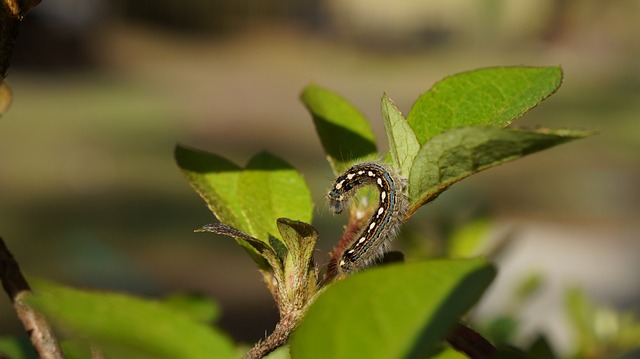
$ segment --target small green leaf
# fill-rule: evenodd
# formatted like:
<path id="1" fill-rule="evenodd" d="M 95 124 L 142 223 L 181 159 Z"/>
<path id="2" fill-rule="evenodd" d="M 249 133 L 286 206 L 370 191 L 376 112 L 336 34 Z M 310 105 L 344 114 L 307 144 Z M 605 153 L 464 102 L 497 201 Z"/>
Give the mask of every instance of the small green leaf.
<path id="1" fill-rule="evenodd" d="M 201 359 L 214 357 L 219 358 L 236 358 L 235 350 L 228 338 L 209 326 L 192 320 L 189 316 L 159 302 L 114 293 L 82 291 L 48 283 L 37 281 L 35 294 L 29 298 L 29 302 L 59 326 L 96 343 L 107 352 L 109 347 L 120 348 L 128 348 L 132 351 L 139 352 L 155 358 L 168 358 Z"/>
<path id="2" fill-rule="evenodd" d="M 336 176 L 347 170 L 355 160 L 365 158 L 375 158 L 377 154 L 374 133 L 367 119 L 349 102 L 335 93 L 316 85 L 308 85 L 301 94 L 301 100 L 312 115 L 316 130 L 333 171 Z"/>
<path id="3" fill-rule="evenodd" d="M 371 269 L 345 279 L 329 287 L 314 303 L 293 336 L 290 344 L 292 356 L 303 359 L 316 358 L 388 358 L 425 357 L 448 333 L 459 317 L 475 303 L 495 276 L 495 271 L 484 259 L 466 260 L 438 260 L 397 265 L 392 264 Z"/>
<path id="4" fill-rule="evenodd" d="M 482 250 L 485 249 L 489 231 L 492 227 L 493 223 L 486 219 L 479 219 L 456 229 L 448 240 L 448 246 L 447 257 L 452 258 L 470 258 L 482 255 Z"/>
<path id="5" fill-rule="evenodd" d="M 594 332 L 594 314 L 596 310 L 595 306 L 591 302 L 584 291 L 578 288 L 572 288 L 566 291 L 565 305 L 570 324 L 574 328 L 575 346 L 577 347 L 579 354 L 584 354 L 592 351 L 598 344 L 596 336 Z"/>
<path id="6" fill-rule="evenodd" d="M 225 223 L 248 233 L 250 228 L 247 218 L 239 204 L 237 184 L 240 173 L 242 169 L 228 160 L 217 155 L 177 145 L 174 154 L 180 170 L 186 178 L 189 185 L 201 196 L 220 222 Z"/>
<path id="7" fill-rule="evenodd" d="M 309 189 L 299 172 L 282 160 L 263 151 L 252 158 L 238 179 L 238 196 L 243 212 L 249 220 L 251 230 L 247 233 L 269 244 L 270 237 L 281 238 L 276 223 L 278 218 L 288 218 L 309 223 L 312 218 L 313 206 Z"/>
<path id="8" fill-rule="evenodd" d="M 244 169 L 217 155 L 177 146 L 175 152 L 176 159 L 181 170 L 190 185 L 202 197 L 219 220 L 252 239 L 257 239 L 274 249 L 281 264 L 287 250 L 282 242 L 276 227 L 276 219 L 283 217 L 295 219 L 306 222 L 311 222 L 313 206 L 309 189 L 300 174 L 288 164 L 280 159 L 265 152 L 258 154 L 252 158 Z M 264 255 L 271 255 L 250 240 L 242 236 L 229 235 L 238 241 L 249 253 L 262 270 L 268 270 Z"/>
<path id="9" fill-rule="evenodd" d="M 382 114 L 389 144 L 389 150 L 395 167 L 399 170 L 400 174 L 403 178 L 408 178 L 413 161 L 419 150 L 420 146 L 413 131 L 401 113 L 390 99 L 384 94 L 382 100 Z"/>
<path id="10" fill-rule="evenodd" d="M 514 291 L 514 296 L 518 303 L 523 303 L 529 299 L 537 293 L 539 293 L 544 283 L 544 279 L 541 273 L 534 272 L 528 274 L 519 280 L 517 286 Z"/>
<path id="11" fill-rule="evenodd" d="M 504 127 L 552 94 L 558 89 L 562 81 L 562 70 L 558 67 L 496 67 L 465 72 L 448 77 L 437 83 L 428 91 L 420 96 L 409 113 L 407 119 L 414 131 L 419 143 L 423 144 L 437 135 L 453 128 L 471 126 L 489 126 Z"/>
<path id="12" fill-rule="evenodd" d="M 284 274 L 287 298 L 287 302 L 292 304 L 294 308 L 301 308 L 306 304 L 306 300 L 316 292 L 317 286 L 317 281 L 313 259 L 313 253 L 318 236 L 318 234 L 314 227 L 304 222 L 294 221 L 284 218 L 280 218 L 277 223 L 279 230 L 289 250 L 285 260 L 284 269 Z"/>
<path id="13" fill-rule="evenodd" d="M 300 263 L 306 266 L 313 260 L 313 253 L 318 236 L 318 234 L 314 227 L 306 223 L 298 221 L 294 221 L 286 218 L 279 218 L 277 222 L 278 229 L 287 247 L 294 256 L 300 259 Z"/>
<path id="14" fill-rule="evenodd" d="M 411 215 L 422 205 L 434 199 L 450 186 L 466 177 L 483 170 L 565 142 L 585 137 L 593 133 L 586 131 L 554 130 L 541 129 L 537 130 L 503 129 L 488 127 L 467 127 L 448 131 L 437 136 L 423 145 L 415 159 L 409 178 L 409 195 L 411 203 L 407 216 Z"/>

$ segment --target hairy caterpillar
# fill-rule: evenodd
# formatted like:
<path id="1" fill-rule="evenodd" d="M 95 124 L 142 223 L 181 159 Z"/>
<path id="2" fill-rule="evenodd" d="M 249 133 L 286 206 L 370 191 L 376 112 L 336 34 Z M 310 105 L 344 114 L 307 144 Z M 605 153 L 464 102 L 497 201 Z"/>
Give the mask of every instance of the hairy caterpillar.
<path id="1" fill-rule="evenodd" d="M 330 278 L 355 272 L 369 266 L 382 256 L 387 246 L 393 238 L 407 208 L 407 203 L 403 193 L 403 181 L 385 167 L 379 164 L 369 162 L 354 165 L 336 179 L 331 189 L 327 195 L 330 209 L 335 213 L 341 213 L 344 208 L 345 204 L 358 188 L 367 185 L 375 185 L 379 192 L 378 203 L 367 222 L 363 224 L 362 221 L 351 223 L 347 229 L 343 238 L 333 251 L 327 275 Z"/>

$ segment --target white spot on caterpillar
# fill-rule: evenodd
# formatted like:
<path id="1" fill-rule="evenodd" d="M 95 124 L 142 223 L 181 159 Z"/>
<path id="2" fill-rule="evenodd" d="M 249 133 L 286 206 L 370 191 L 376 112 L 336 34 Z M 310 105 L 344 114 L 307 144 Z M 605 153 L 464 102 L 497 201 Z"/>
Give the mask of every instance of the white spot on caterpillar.
<path id="1" fill-rule="evenodd" d="M 339 182 L 335 185 L 335 189 L 340 190 L 342 188 L 344 181 L 345 180 L 343 180 Z"/>
<path id="2" fill-rule="evenodd" d="M 374 227 L 375 229 L 376 223 L 374 220 L 369 226 L 369 231 L 371 231 Z"/>
<path id="3" fill-rule="evenodd" d="M 383 185 L 383 182 L 381 178 L 378 178 L 377 181 L 378 185 L 381 186 Z"/>
<path id="4" fill-rule="evenodd" d="M 374 172 L 370 171 L 367 172 L 369 173 L 367 173 L 369 177 L 374 177 L 375 176 Z"/>
<path id="5" fill-rule="evenodd" d="M 384 213 L 384 207 L 380 207 L 377 212 L 377 216 L 379 216 Z"/>
<path id="6" fill-rule="evenodd" d="M 355 176 L 355 175 L 354 173 L 350 173 L 346 176 L 348 180 L 352 180 Z"/>
<path id="7" fill-rule="evenodd" d="M 380 195 L 382 201 L 384 201 L 385 200 L 387 196 L 386 191 L 382 191 Z"/>
<path id="8" fill-rule="evenodd" d="M 358 240 L 358 244 L 359 244 L 363 243 L 366 239 L 366 237 L 362 237 Z"/>

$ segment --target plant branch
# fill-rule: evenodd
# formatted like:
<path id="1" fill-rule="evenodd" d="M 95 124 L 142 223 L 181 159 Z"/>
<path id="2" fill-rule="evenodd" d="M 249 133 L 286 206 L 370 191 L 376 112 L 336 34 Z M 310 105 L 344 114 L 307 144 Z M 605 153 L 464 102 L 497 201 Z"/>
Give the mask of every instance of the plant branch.
<path id="1" fill-rule="evenodd" d="M 298 324 L 302 317 L 299 312 L 293 312 L 288 315 L 280 319 L 272 333 L 264 340 L 260 341 L 250 350 L 246 354 L 245 359 L 258 359 L 267 355 L 279 347 L 285 344 L 293 330 Z"/>
<path id="2" fill-rule="evenodd" d="M 14 305 L 16 311 L 41 359 L 64 359 L 61 348 L 50 327 L 43 316 L 26 303 L 26 299 L 31 293 L 31 288 L 22 274 L 16 261 L 8 249 L 1 237 L 0 239 L 0 278 L 5 291 Z"/>
<path id="3" fill-rule="evenodd" d="M 29 9 L 38 4 L 41 0 L 0 0 L 0 83 L 6 76 L 10 63 L 11 57 L 15 42 L 18 36 L 20 23 Z"/>
<path id="4" fill-rule="evenodd" d="M 446 340 L 454 349 L 467 355 L 471 359 L 486 359 L 494 357 L 498 351 L 496 347 L 478 333 L 464 324 L 458 322 L 453 330 Z"/>

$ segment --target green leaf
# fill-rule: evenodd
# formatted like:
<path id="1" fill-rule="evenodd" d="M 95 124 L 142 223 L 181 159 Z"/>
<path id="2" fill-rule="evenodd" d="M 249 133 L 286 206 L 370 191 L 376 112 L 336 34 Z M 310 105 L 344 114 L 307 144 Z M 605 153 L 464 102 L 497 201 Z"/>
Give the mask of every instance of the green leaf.
<path id="1" fill-rule="evenodd" d="M 395 168 L 399 169 L 400 175 L 404 178 L 408 178 L 413 161 L 419 150 L 420 146 L 413 131 L 401 113 L 390 99 L 384 94 L 382 100 L 382 114 L 389 144 L 389 149 Z"/>
<path id="2" fill-rule="evenodd" d="M 310 192 L 301 175 L 287 163 L 276 157 L 265 152 L 258 154 L 252 158 L 244 169 L 217 155 L 177 146 L 175 152 L 175 157 L 182 172 L 190 185 L 206 202 L 219 221 L 233 228 L 244 236 L 230 235 L 249 252 L 261 269 L 268 270 L 264 248 L 252 242 L 253 239 L 258 239 L 274 250 L 281 263 L 286 253 L 286 248 L 281 241 L 276 225 L 276 219 L 284 217 L 311 223 L 313 207 Z"/>
<path id="3" fill-rule="evenodd" d="M 64 354 L 65 359 L 82 359 L 93 358 L 92 353 L 92 344 L 85 340 L 75 339 L 67 340 L 61 341 L 60 345 Z M 94 343 L 93 348 L 99 350 L 100 350 Z M 142 358 L 135 358 L 138 359 L 144 359 Z"/>
<path id="4" fill-rule="evenodd" d="M 523 303 L 532 297 L 536 294 L 539 293 L 542 288 L 544 283 L 544 279 L 542 273 L 532 272 L 520 279 L 518 284 L 514 291 L 514 295 L 515 299 L 518 303 Z"/>
<path id="5" fill-rule="evenodd" d="M 452 234 L 448 241 L 448 249 L 447 257 L 452 258 L 467 258 L 476 257 L 483 254 L 481 250 L 485 249 L 489 231 L 493 226 L 492 222 L 486 219 L 479 219 L 456 229 Z"/>
<path id="6" fill-rule="evenodd" d="M 204 359 L 213 357 L 220 358 L 236 358 L 235 350 L 228 338 L 209 326 L 195 321 L 185 314 L 159 302 L 114 293 L 82 291 L 36 280 L 36 292 L 28 301 L 55 323 L 69 331 L 95 342 L 107 352 L 109 348 L 127 348 L 133 352 L 140 352 L 149 357 L 162 358 Z"/>
<path id="7" fill-rule="evenodd" d="M 407 216 L 411 215 L 422 205 L 434 199 L 451 185 L 470 175 L 498 165 L 553 146 L 590 135 L 588 131 L 553 130 L 541 129 L 537 130 L 503 129 L 487 127 L 469 127 L 450 130 L 435 137 L 422 146 L 414 162 L 409 179 L 409 195 L 411 203 Z"/>
<path id="8" fill-rule="evenodd" d="M 204 323 L 211 323 L 218 319 L 220 315 L 220 309 L 218 304 L 210 298 L 202 294 L 190 293 L 174 293 L 163 298 L 163 304 L 167 306 L 183 312 L 188 315 L 194 320 Z"/>
<path id="9" fill-rule="evenodd" d="M 177 164 L 188 183 L 202 198 L 219 221 L 233 227 L 246 232 L 250 231 L 251 227 L 238 198 L 238 180 L 242 171 L 240 167 L 220 156 L 202 151 L 177 145 L 174 153 Z M 265 270 L 269 268 L 266 262 L 259 252 L 251 244 L 236 238 L 237 242 L 246 250 L 261 269 Z"/>
<path id="10" fill-rule="evenodd" d="M 298 221 L 293 221 L 286 218 L 280 218 L 277 222 L 278 229 L 282 236 L 290 254 L 294 257 L 299 259 L 301 265 L 308 266 L 311 262 L 313 258 L 313 254 L 318 236 L 318 234 L 314 227 L 306 223 Z"/>
<path id="11" fill-rule="evenodd" d="M 437 83 L 428 91 L 420 96 L 413 106 L 407 118 L 420 144 L 423 144 L 437 135 L 453 128 L 469 126 L 489 126 L 504 127 L 552 94 L 558 89 L 562 81 L 562 70 L 558 67 L 496 67 L 465 72 L 448 77 Z"/>
<path id="12" fill-rule="evenodd" d="M 457 318 L 469 309 L 480 297 L 495 275 L 494 268 L 482 259 L 466 260 L 438 260 L 396 265 L 392 264 L 371 269 L 345 279 L 329 287 L 314 303 L 293 336 L 290 343 L 292 356 L 303 359 L 316 358 L 420 358 L 431 352 L 457 322 Z"/>
<path id="13" fill-rule="evenodd" d="M 313 264 L 313 254 L 318 236 L 318 234 L 314 227 L 304 222 L 294 221 L 284 218 L 280 218 L 277 223 L 279 230 L 289 250 L 285 260 L 284 270 L 284 274 L 288 303 L 292 303 L 295 308 L 300 308 L 306 304 L 306 300 L 316 292 L 317 286 L 317 279 L 315 275 L 315 268 Z"/>
<path id="14" fill-rule="evenodd" d="M 444 348 L 443 349 L 443 350 L 432 356 L 428 356 L 429 359 L 468 359 L 468 357 L 460 352 L 448 347 Z"/>
<path id="15" fill-rule="evenodd" d="M 283 345 L 272 352 L 265 357 L 265 359 L 290 359 L 291 357 L 289 351 L 289 349 L 287 345 Z"/>
<path id="16" fill-rule="evenodd" d="M 575 341 L 575 345 L 578 350 L 578 354 L 583 354 L 591 352 L 598 344 L 597 338 L 594 332 L 593 325 L 596 309 L 589 299 L 584 291 L 578 288 L 571 288 L 566 292 L 565 305 L 567 314 L 569 319 L 569 323 L 573 326 Z"/>
<path id="17" fill-rule="evenodd" d="M 319 137 L 328 160 L 336 176 L 344 172 L 358 159 L 377 157 L 375 138 L 372 128 L 366 118 L 349 102 L 335 93 L 316 85 L 308 85 L 301 94 L 302 101 L 311 114 Z"/>
<path id="18" fill-rule="evenodd" d="M 274 238 L 281 239 L 276 223 L 278 218 L 287 218 L 308 223 L 311 222 L 313 207 L 310 192 L 304 180 L 298 171 L 282 160 L 263 151 L 252 158 L 238 179 L 238 198 L 244 213 L 249 220 L 250 224 L 249 234 L 267 243 Z"/>
<path id="19" fill-rule="evenodd" d="M 230 225 L 246 232 L 250 230 L 249 222 L 240 205 L 238 198 L 237 182 L 242 169 L 238 166 L 224 158 L 217 155 L 177 145 L 174 154 L 180 170 L 186 178 L 188 183 L 203 199 L 220 222 Z"/>

